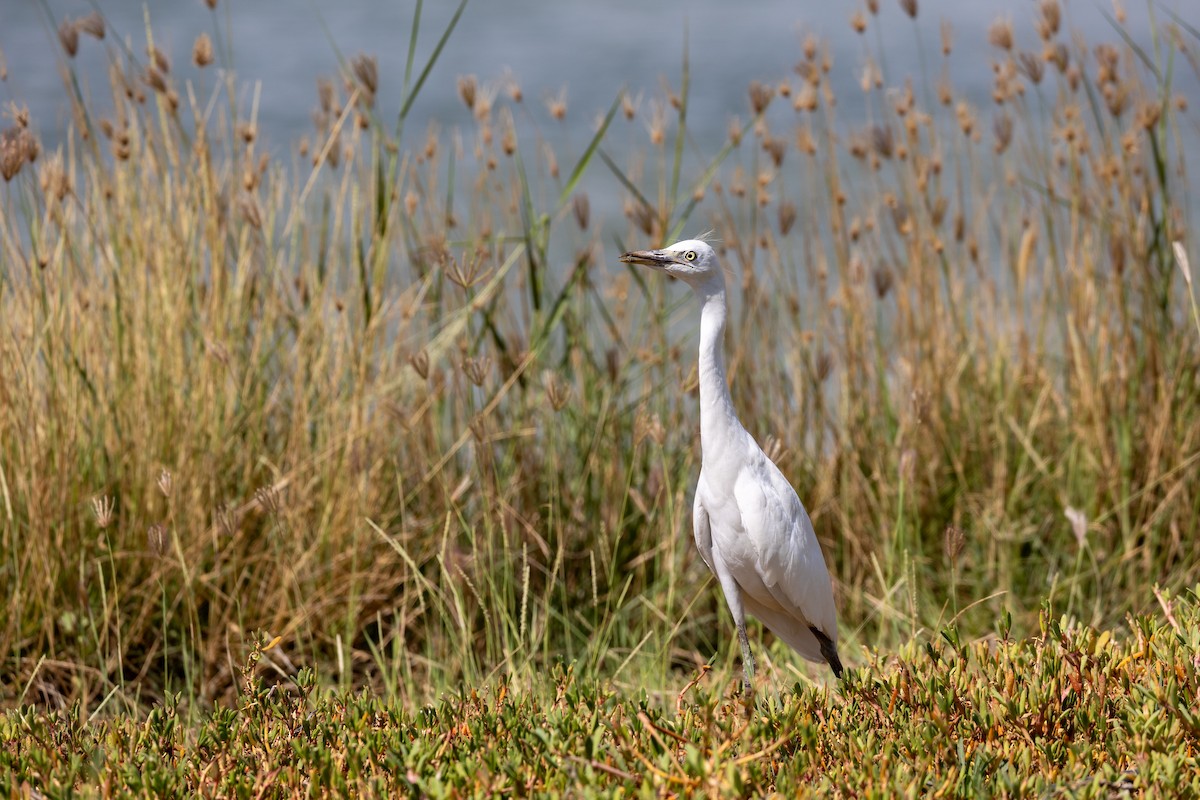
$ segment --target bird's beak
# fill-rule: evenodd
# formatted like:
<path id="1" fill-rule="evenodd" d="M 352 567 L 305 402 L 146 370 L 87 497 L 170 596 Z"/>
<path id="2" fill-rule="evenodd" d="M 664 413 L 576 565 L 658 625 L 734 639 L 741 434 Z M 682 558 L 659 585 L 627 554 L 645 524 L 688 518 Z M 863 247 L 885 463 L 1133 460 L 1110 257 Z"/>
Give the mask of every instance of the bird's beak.
<path id="1" fill-rule="evenodd" d="M 627 263 L 640 264 L 646 266 L 662 268 L 674 263 L 676 260 L 663 250 L 644 250 L 624 253 L 620 258 L 621 262 Z"/>

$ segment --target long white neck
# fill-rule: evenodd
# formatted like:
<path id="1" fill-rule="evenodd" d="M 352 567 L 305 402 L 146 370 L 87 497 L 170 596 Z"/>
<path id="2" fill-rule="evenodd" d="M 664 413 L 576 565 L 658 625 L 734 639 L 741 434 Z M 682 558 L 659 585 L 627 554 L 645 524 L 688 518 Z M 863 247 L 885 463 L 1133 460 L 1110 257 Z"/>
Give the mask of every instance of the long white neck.
<path id="1" fill-rule="evenodd" d="M 723 342 L 727 316 L 726 291 L 719 268 L 708 281 L 693 287 L 702 305 L 700 331 L 698 374 L 699 380 L 702 453 L 715 455 L 742 427 L 735 414 L 728 386 L 724 358 Z"/>

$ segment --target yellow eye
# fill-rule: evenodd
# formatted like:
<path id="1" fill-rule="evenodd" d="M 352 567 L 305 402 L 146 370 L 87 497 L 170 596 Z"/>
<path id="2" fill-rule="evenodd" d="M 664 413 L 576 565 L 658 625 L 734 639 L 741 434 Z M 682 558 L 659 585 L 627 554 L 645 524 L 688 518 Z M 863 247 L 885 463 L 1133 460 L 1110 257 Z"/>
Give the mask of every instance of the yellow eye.
<path id="1" fill-rule="evenodd" d="M 684 255 L 685 259 L 690 262 L 695 260 L 697 256 L 696 251 L 687 251 Z"/>

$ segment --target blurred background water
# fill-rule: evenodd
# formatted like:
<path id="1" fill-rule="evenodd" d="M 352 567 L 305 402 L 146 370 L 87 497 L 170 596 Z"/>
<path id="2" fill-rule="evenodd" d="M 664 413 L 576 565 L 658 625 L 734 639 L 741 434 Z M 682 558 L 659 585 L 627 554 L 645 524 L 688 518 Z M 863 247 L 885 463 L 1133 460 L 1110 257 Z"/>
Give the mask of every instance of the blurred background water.
<path id="1" fill-rule="evenodd" d="M 920 0 L 916 21 L 906 16 L 896 0 L 885 0 L 864 37 L 851 30 L 850 15 L 866 3 L 767 1 L 739 5 L 721 0 L 676 0 L 668 2 L 557 0 L 472 0 L 413 106 L 405 138 L 412 145 L 432 120 L 445 128 L 470 124 L 471 116 L 455 89 L 458 77 L 474 73 L 483 86 L 509 77 L 521 87 L 529 113 L 523 122 L 572 160 L 591 138 L 597 119 L 625 87 L 633 97 L 662 98 L 664 81 L 678 91 L 686 43 L 690 67 L 689 150 L 693 164 L 705 164 L 727 139 L 731 117 L 750 118 L 746 87 L 753 79 L 776 83 L 789 76 L 810 33 L 828 43 L 841 124 L 860 124 L 868 111 L 859 86 L 866 51 L 882 52 L 885 83 L 898 86 L 910 75 L 932 89 L 944 69 L 951 73 L 956 90 L 990 115 L 993 62 L 999 53 L 987 43 L 987 27 L 999 17 L 1012 19 L 1017 46 L 1039 52 L 1034 0 Z M 214 14 L 202 0 L 0 0 L 0 46 L 8 76 L 0 85 L 0 100 L 28 104 L 37 131 L 49 148 L 62 141 L 71 120 L 61 77 L 63 56 L 55 31 L 60 20 L 100 10 L 108 21 L 108 42 L 125 41 L 134 56 L 144 62 L 147 21 L 152 25 L 156 45 L 171 58 L 176 79 L 192 79 L 202 107 L 216 81 L 190 64 L 191 44 L 202 30 L 227 38 L 244 100 L 256 99 L 261 141 L 279 156 L 313 131 L 312 115 L 317 77 L 338 75 L 338 58 L 365 53 L 379 58 L 378 108 L 384 120 L 396 120 L 415 1 L 219 0 Z M 1081 33 L 1088 44 L 1121 40 L 1111 20 L 1122 13 L 1110 0 L 1065 0 L 1063 30 Z M 1154 22 L 1171 23 L 1171 12 L 1200 25 L 1195 0 L 1167 0 L 1126 8 L 1126 28 L 1136 42 L 1152 52 Z M 108 59 L 102 47 L 84 37 L 75 64 L 86 94 L 102 97 L 108 93 Z M 447 0 L 432 0 L 424 5 L 416 57 L 417 70 L 424 64 L 458 4 Z M 645 145 L 646 113 L 631 123 L 618 122 L 611 133 Z M 1197 79 L 1191 67 L 1179 63 L 1175 91 L 1196 99 Z M 614 180 L 610 186 L 588 186 L 600 210 L 610 206 L 620 189 Z M 564 92 L 569 111 L 560 122 L 548 115 L 545 103 Z M 953 27 L 954 49 L 947 59 L 941 53 L 941 22 Z M 1195 154 L 1197 134 L 1193 128 L 1186 152 Z"/>

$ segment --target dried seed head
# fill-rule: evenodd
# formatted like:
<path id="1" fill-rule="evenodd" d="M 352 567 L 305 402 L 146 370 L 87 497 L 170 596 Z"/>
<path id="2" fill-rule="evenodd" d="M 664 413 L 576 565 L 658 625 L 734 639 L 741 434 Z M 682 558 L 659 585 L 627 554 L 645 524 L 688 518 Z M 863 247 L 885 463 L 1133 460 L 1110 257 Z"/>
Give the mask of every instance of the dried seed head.
<path id="1" fill-rule="evenodd" d="M 580 192 L 575 195 L 573 199 L 573 210 L 577 223 L 581 230 L 585 230 L 588 228 L 590 216 L 590 203 L 587 193 Z"/>
<path id="2" fill-rule="evenodd" d="M 61 155 L 56 154 L 42 167 L 39 179 L 39 184 L 44 196 L 60 203 L 71 190 L 70 181 L 64 169 Z"/>
<path id="3" fill-rule="evenodd" d="M 78 29 L 75 22 L 69 19 L 64 19 L 58 29 L 58 36 L 61 44 L 65 52 L 72 58 L 77 54 L 79 42 Z"/>
<path id="4" fill-rule="evenodd" d="M 571 387 L 554 372 L 547 370 L 543 374 L 543 384 L 547 399 L 554 411 L 561 411 L 570 400 L 571 392 Z"/>
<path id="5" fill-rule="evenodd" d="M 204 68 L 213 62 L 214 58 L 214 53 L 212 40 L 206 32 L 202 32 L 197 37 L 194 43 L 192 51 L 192 59 L 194 64 L 200 68 Z"/>
<path id="6" fill-rule="evenodd" d="M 1000 113 L 993 119 L 993 132 L 995 139 L 994 149 L 997 154 L 1001 154 L 1006 151 L 1011 141 L 1013 130 L 1013 123 L 1011 117 L 1006 113 Z"/>
<path id="7" fill-rule="evenodd" d="M 563 87 L 558 94 L 547 99 L 546 103 L 548 111 L 554 119 L 560 121 L 564 119 L 567 112 L 567 92 L 566 87 Z"/>
<path id="8" fill-rule="evenodd" d="M 377 57 L 360 54 L 351 61 L 351 68 L 356 78 L 372 102 L 378 89 L 378 66 Z"/>
<path id="9" fill-rule="evenodd" d="M 7 183 L 18 174 L 25 161 L 25 148 L 22 135 L 23 128 L 11 127 L 0 133 L 0 174 Z"/>
<path id="10" fill-rule="evenodd" d="M 239 206 L 243 219 L 253 228 L 257 230 L 261 230 L 263 225 L 262 216 L 257 202 L 253 195 L 247 194 L 242 194 L 239 200 Z"/>
<path id="11" fill-rule="evenodd" d="M 166 82 L 165 75 L 155 67 L 151 66 L 146 69 L 143 78 L 144 82 L 154 90 L 159 93 L 165 94 L 168 88 Z"/>
<path id="12" fill-rule="evenodd" d="M 1047 41 L 1057 34 L 1061 21 L 1061 11 L 1058 0 L 1041 0 L 1039 7 L 1039 17 L 1037 23 L 1037 29 L 1040 37 Z"/>
<path id="13" fill-rule="evenodd" d="M 643 412 L 639 414 L 635 420 L 634 429 L 634 443 L 635 447 L 648 437 L 657 445 L 661 447 L 665 440 L 665 428 L 658 414 L 647 414 Z"/>
<path id="14" fill-rule="evenodd" d="M 173 477 L 171 472 L 163 468 L 157 480 L 157 485 L 164 497 L 170 497 L 173 487 Z"/>
<path id="15" fill-rule="evenodd" d="M 794 204 L 788 200 L 783 200 L 780 204 L 778 210 L 778 222 L 781 236 L 787 236 L 797 219 L 797 210 Z"/>
<path id="16" fill-rule="evenodd" d="M 106 28 L 103 16 L 98 11 L 76 19 L 75 24 L 77 30 L 99 40 L 105 39 Z"/>
<path id="17" fill-rule="evenodd" d="M 956 115 L 961 130 L 964 135 L 970 136 L 974 129 L 975 121 L 973 113 L 969 104 L 965 101 L 960 101 L 956 107 Z"/>
<path id="18" fill-rule="evenodd" d="M 763 150 L 770 156 L 773 163 L 776 168 L 780 167 L 786 154 L 787 144 L 785 140 L 781 138 L 776 138 L 769 135 L 763 138 L 762 146 Z"/>
<path id="19" fill-rule="evenodd" d="M 860 10 L 856 10 L 852 15 L 850 19 L 850 23 L 852 28 L 856 33 L 861 34 L 865 32 L 868 23 L 866 15 Z"/>
<path id="20" fill-rule="evenodd" d="M 236 509 L 228 503 L 219 505 L 214 513 L 214 522 L 219 531 L 227 537 L 231 537 L 236 533 L 239 522 L 239 515 Z"/>
<path id="21" fill-rule="evenodd" d="M 881 157 L 885 159 L 891 159 L 895 148 L 894 135 L 891 128 L 887 126 L 877 125 L 872 128 L 871 133 L 871 140 L 874 151 Z"/>
<path id="22" fill-rule="evenodd" d="M 636 107 L 633 99 L 628 92 L 622 94 L 622 110 L 625 117 L 628 121 L 634 119 L 636 112 Z"/>
<path id="23" fill-rule="evenodd" d="M 476 386 L 482 386 L 490 372 L 492 363 L 490 357 L 482 356 L 481 357 L 464 359 L 461 365 L 461 369 L 468 379 Z"/>
<path id="24" fill-rule="evenodd" d="M 1117 83 L 1119 79 L 1119 69 L 1120 53 L 1114 45 L 1107 43 L 1096 46 L 1095 53 L 1098 66 L 1097 83 L 1101 85 L 1108 83 Z"/>
<path id="25" fill-rule="evenodd" d="M 168 548 L 168 535 L 166 525 L 159 523 L 149 526 L 147 533 L 147 540 L 148 546 L 151 552 L 160 557 L 164 556 L 167 552 Z"/>
<path id="26" fill-rule="evenodd" d="M 952 52 L 953 46 L 953 27 L 949 20 L 943 19 L 941 23 L 940 30 L 942 52 L 944 56 L 948 56 Z"/>
<path id="27" fill-rule="evenodd" d="M 877 297 L 881 299 L 885 298 L 892 288 L 894 281 L 894 277 L 890 268 L 885 265 L 879 265 L 872 273 L 872 279 Z"/>
<path id="28" fill-rule="evenodd" d="M 1044 61 L 1034 54 L 1029 52 L 1022 51 L 1018 56 L 1017 63 L 1022 73 L 1035 85 L 1039 85 L 1043 79 L 1044 73 Z"/>
<path id="29" fill-rule="evenodd" d="M 947 560 L 952 564 L 956 564 L 965 545 L 965 535 L 963 531 L 956 526 L 949 526 L 945 529 L 944 536 L 944 549 Z"/>
<path id="30" fill-rule="evenodd" d="M 1115 117 L 1119 118 L 1128 107 L 1129 95 L 1126 85 L 1118 82 L 1114 82 L 1104 85 L 1103 94 L 1109 112 Z"/>
<path id="31" fill-rule="evenodd" d="M 472 258 L 464 258 L 461 262 L 447 255 L 445 266 L 446 275 L 450 281 L 464 289 L 469 289 L 488 276 L 481 268 L 484 260 L 484 254 L 479 252 Z"/>
<path id="32" fill-rule="evenodd" d="M 1192 275 L 1188 258 L 1187 253 L 1181 241 L 1175 241 L 1172 246 L 1176 262 L 1182 272 L 1185 283 L 1190 290 L 1192 285 Z"/>
<path id="33" fill-rule="evenodd" d="M 1152 100 L 1147 100 L 1140 104 L 1138 110 L 1136 119 L 1138 126 L 1148 131 L 1152 130 L 1158 123 L 1161 117 L 1162 106 L 1159 102 Z"/>
<path id="34" fill-rule="evenodd" d="M 332 115 L 334 105 L 336 101 L 336 89 L 332 81 L 326 78 L 320 78 L 317 82 L 318 99 L 321 112 L 326 115 Z"/>
<path id="35" fill-rule="evenodd" d="M 219 0 L 204 0 L 207 7 L 211 10 L 215 10 Z"/>
<path id="36" fill-rule="evenodd" d="M 742 138 L 743 128 L 739 118 L 734 117 L 730 120 L 728 132 L 730 142 L 735 148 L 739 145 Z"/>
<path id="37" fill-rule="evenodd" d="M 429 374 L 429 369 L 430 363 L 428 353 L 423 348 L 409 358 L 409 363 L 417 374 L 423 379 L 427 379 Z"/>
<path id="38" fill-rule="evenodd" d="M 771 87 L 758 81 L 754 81 L 750 84 L 749 91 L 750 105 L 755 116 L 759 115 L 766 109 L 773 97 L 774 91 Z"/>
<path id="39" fill-rule="evenodd" d="M 115 502 L 113 498 L 104 495 L 92 498 L 92 509 L 97 521 L 98 526 L 102 529 L 108 528 L 114 520 Z"/>
<path id="40" fill-rule="evenodd" d="M 816 365 L 816 374 L 818 382 L 824 383 L 832 373 L 834 365 L 834 359 L 832 354 L 828 350 L 823 350 L 817 358 Z"/>
<path id="41" fill-rule="evenodd" d="M 255 500 L 260 509 L 265 513 L 273 516 L 278 514 L 281 508 L 282 496 L 281 491 L 274 485 L 261 487 L 255 491 Z"/>
<path id="42" fill-rule="evenodd" d="M 171 69 L 171 65 L 169 60 L 163 52 L 158 48 L 151 45 L 148 49 L 148 55 L 154 63 L 154 67 L 165 75 L 170 73 Z"/>
<path id="43" fill-rule="evenodd" d="M 1013 31 L 1011 19 L 1006 18 L 998 18 L 992 22 L 988 30 L 988 40 L 993 46 L 1006 51 L 1010 51 L 1013 46 Z"/>
<path id="44" fill-rule="evenodd" d="M 1088 520 L 1085 513 L 1077 509 L 1068 506 L 1064 511 L 1064 515 L 1070 523 L 1072 531 L 1079 547 L 1083 547 L 1086 543 L 1087 537 Z"/>
<path id="45" fill-rule="evenodd" d="M 851 156 L 858 160 L 865 159 L 869 151 L 869 145 L 867 137 L 861 133 L 855 133 L 850 135 L 847 146 Z"/>
<path id="46" fill-rule="evenodd" d="M 873 15 L 878 15 L 879 9 L 879 4 L 878 0 L 866 0 L 866 6 L 869 12 Z"/>
<path id="47" fill-rule="evenodd" d="M 899 0 L 899 4 L 904 13 L 911 18 L 916 19 L 918 12 L 918 5 L 917 0 Z"/>

